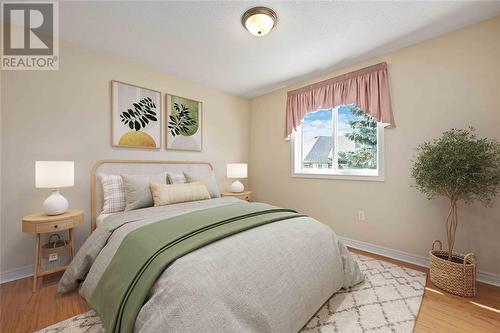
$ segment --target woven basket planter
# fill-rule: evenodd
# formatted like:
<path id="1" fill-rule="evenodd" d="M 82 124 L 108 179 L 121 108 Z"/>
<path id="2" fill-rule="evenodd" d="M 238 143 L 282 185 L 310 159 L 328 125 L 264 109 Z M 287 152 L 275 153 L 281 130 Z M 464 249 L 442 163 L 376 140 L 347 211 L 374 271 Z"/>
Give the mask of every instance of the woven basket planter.
<path id="1" fill-rule="evenodd" d="M 432 243 L 432 249 L 430 252 L 430 280 L 438 287 L 450 293 L 464 297 L 476 297 L 476 262 L 474 254 L 470 253 L 464 256 L 464 255 L 453 253 L 451 262 L 448 259 L 448 251 L 444 251 L 442 248 L 442 244 L 438 239 Z M 439 244 L 439 250 L 434 249 L 436 244 Z"/>

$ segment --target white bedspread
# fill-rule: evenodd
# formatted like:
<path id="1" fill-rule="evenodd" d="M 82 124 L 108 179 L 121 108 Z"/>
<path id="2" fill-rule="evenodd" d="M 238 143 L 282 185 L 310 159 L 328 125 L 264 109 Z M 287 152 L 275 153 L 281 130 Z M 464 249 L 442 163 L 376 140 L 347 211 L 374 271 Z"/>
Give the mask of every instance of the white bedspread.
<path id="1" fill-rule="evenodd" d="M 330 228 L 311 218 L 301 217 L 269 224 L 240 233 L 216 242 L 182 257 L 165 270 L 151 290 L 150 297 L 138 315 L 135 328 L 136 332 L 297 332 L 333 293 L 342 288 L 347 288 L 361 281 L 363 277 L 358 266 Z M 64 292 L 76 288 L 78 281 L 85 279 L 79 292 L 89 300 L 100 278 L 126 234 L 143 225 L 198 209 L 202 209 L 241 202 L 237 199 L 225 197 L 216 199 L 132 211 L 111 216 L 104 220 L 82 247 L 61 280 L 58 291 Z"/>

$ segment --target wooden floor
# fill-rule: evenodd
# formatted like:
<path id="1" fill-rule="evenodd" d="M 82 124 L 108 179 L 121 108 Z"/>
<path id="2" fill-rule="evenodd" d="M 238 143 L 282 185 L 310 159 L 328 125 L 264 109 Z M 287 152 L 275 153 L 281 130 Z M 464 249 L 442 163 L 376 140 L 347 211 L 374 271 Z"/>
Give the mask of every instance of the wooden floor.
<path id="1" fill-rule="evenodd" d="M 39 287 L 37 293 L 32 293 L 32 278 L 26 278 L 0 285 L 0 333 L 33 332 L 78 314 L 88 311 L 89 308 L 85 300 L 76 292 L 65 295 L 61 295 L 57 293 L 57 282 L 61 274 L 55 274 L 45 278 L 43 285 Z"/>
<path id="2" fill-rule="evenodd" d="M 477 333 L 482 332 L 500 332 L 500 288 L 478 282 L 478 296 L 474 298 L 462 298 L 448 294 L 438 289 L 428 279 L 422 304 L 415 327 L 415 332 L 419 333 L 436 332 L 444 333 L 449 332 Z M 57 275 L 50 280 L 45 280 L 43 285 L 35 295 L 31 290 L 31 277 L 0 285 L 0 332 L 4 333 L 31 332 L 89 310 L 88 306 L 84 300 L 75 292 L 65 295 L 60 295 L 56 292 L 57 286 Z M 354 252 L 395 263 L 399 265 L 422 271 L 428 271 L 424 268 L 358 250 L 350 249 Z"/>
<path id="3" fill-rule="evenodd" d="M 427 276 L 426 287 L 421 307 L 419 312 L 414 330 L 414 333 L 449 333 L 461 333 L 500 332 L 500 287 L 477 282 L 477 297 L 473 298 L 463 298 L 446 293 L 438 288 L 429 280 L 429 276 Z M 353 252 L 372 257 L 399 265 L 428 273 L 428 269 L 370 253 L 354 249 L 349 249 Z"/>

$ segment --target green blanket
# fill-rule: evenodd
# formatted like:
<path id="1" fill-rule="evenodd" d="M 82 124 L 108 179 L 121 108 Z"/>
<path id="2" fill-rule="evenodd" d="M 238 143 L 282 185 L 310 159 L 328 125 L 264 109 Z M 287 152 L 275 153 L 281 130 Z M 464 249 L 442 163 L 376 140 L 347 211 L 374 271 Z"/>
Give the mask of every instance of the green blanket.
<path id="1" fill-rule="evenodd" d="M 301 216 L 294 211 L 260 203 L 243 203 L 213 208 L 197 211 L 152 223 L 139 228 L 131 232 L 125 237 L 99 282 L 91 298 L 90 305 L 98 313 L 107 332 L 133 332 L 136 317 L 146 300 L 151 289 L 155 282 L 166 268 L 177 259 L 193 251 L 213 242 L 243 231 L 266 224 Z"/>

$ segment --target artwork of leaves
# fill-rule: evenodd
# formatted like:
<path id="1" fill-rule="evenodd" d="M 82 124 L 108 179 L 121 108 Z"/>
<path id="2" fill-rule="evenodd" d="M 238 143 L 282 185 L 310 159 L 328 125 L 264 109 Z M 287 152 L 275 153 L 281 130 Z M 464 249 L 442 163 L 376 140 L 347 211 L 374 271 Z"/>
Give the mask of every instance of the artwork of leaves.
<path id="1" fill-rule="evenodd" d="M 197 127 L 194 126 L 197 125 L 196 120 L 191 116 L 189 107 L 183 104 L 179 103 L 173 103 L 173 108 L 175 112 L 169 115 L 168 128 L 168 132 L 174 137 L 178 135 L 183 135 L 188 136 L 193 134 L 193 126 L 196 132 Z"/>
<path id="2" fill-rule="evenodd" d="M 195 151 L 202 151 L 202 103 L 198 101 L 178 96 L 166 94 L 165 98 L 166 102 L 166 117 L 167 117 L 165 125 L 166 129 L 166 148 L 174 150 Z"/>
<path id="3" fill-rule="evenodd" d="M 141 128 L 145 128 L 149 122 L 156 122 L 157 120 L 156 105 L 150 97 L 142 98 L 139 102 L 133 104 L 133 109 L 131 108 L 125 111 L 120 114 L 120 120 L 124 125 L 128 125 L 131 130 L 139 131 Z"/>
<path id="4" fill-rule="evenodd" d="M 112 146 L 117 147 L 137 148 L 146 149 L 159 149 L 161 146 L 162 124 L 162 113 L 161 92 L 115 80 L 111 80 L 111 112 Z"/>

